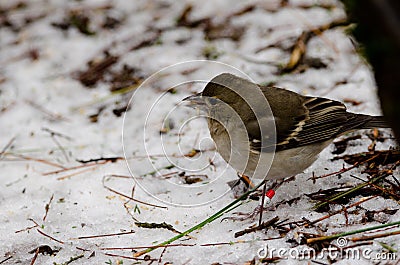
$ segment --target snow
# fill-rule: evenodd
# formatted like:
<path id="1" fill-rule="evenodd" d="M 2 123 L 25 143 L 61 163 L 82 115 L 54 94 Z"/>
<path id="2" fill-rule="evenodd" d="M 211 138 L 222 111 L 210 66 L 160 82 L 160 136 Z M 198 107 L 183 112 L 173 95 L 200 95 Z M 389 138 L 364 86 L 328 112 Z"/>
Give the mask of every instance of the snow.
<path id="1" fill-rule="evenodd" d="M 134 264 L 135 260 L 107 255 L 109 253 L 133 258 L 131 250 L 108 250 L 104 248 L 151 246 L 175 236 L 175 232 L 164 229 L 138 228 L 134 222 L 167 223 L 182 232 L 209 217 L 234 199 L 227 182 L 237 178 L 236 173 L 216 152 L 203 119 L 187 120 L 196 113 L 180 103 L 183 98 L 201 90 L 206 82 L 219 73 L 228 71 L 264 83 L 275 81 L 276 85 L 304 94 L 322 96 L 338 100 L 353 99 L 361 102 L 357 107 L 347 103 L 348 110 L 369 114 L 381 114 L 371 69 L 363 64 L 347 35 L 340 29 L 331 30 L 310 40 L 307 53 L 312 57 L 320 58 L 329 65 L 324 69 L 309 69 L 303 73 L 276 75 L 276 66 L 285 64 L 290 54 L 276 47 L 257 52 L 260 48 L 281 41 L 284 47 L 292 43 L 287 39 L 296 37 L 311 26 L 322 25 L 344 16 L 341 4 L 335 1 L 324 1 L 336 6 L 332 11 L 317 7 L 306 9 L 296 8 L 296 4 L 316 3 L 320 1 L 289 1 L 291 6 L 274 9 L 280 1 L 248 1 L 236 5 L 226 0 L 214 2 L 181 1 L 50 1 L 38 0 L 24 2 L 28 6 L 7 12 L 8 19 L 21 28 L 18 32 L 3 26 L 0 31 L 0 150 L 12 143 L 0 159 L 0 264 L 30 264 L 38 246 L 47 245 L 58 252 L 52 255 L 38 254 L 34 264 L 62 264 L 74 257 L 85 255 L 70 264 L 126 264 Z M 191 245 L 160 248 L 148 254 L 160 264 L 243 264 L 257 257 L 257 251 L 264 246 L 289 249 L 292 245 L 286 241 L 301 232 L 332 234 L 336 232 L 349 231 L 364 227 L 357 218 L 350 217 L 348 227 L 344 215 L 339 214 L 310 229 L 297 228 L 281 238 L 267 241 L 262 240 L 280 236 L 277 230 L 259 231 L 234 239 L 234 233 L 255 224 L 256 220 L 217 220 L 174 243 Z M 317 180 L 315 186 L 309 178 L 341 169 L 343 161 L 331 161 L 333 146 L 328 146 L 314 165 L 278 190 L 273 203 L 300 197 L 292 206 L 286 203 L 264 214 L 264 221 L 277 216 L 290 221 L 314 220 L 325 215 L 311 210 L 313 203 L 305 194 L 347 183 L 360 183 L 349 174 L 359 174 L 359 169 L 343 174 L 342 178 L 333 177 Z M 146 79 L 135 91 L 124 94 L 111 94 L 107 81 L 100 81 L 92 88 L 85 87 L 76 78 L 78 72 L 87 70 L 87 61 L 104 59 L 104 50 L 121 57 L 111 70 L 120 71 L 124 64 L 138 69 Z M 189 20 L 211 17 L 214 23 L 222 23 L 233 13 L 249 5 L 257 6 L 251 11 L 229 19 L 232 26 L 246 28 L 240 40 L 225 39 L 205 40 L 202 28 L 175 27 L 176 19 L 188 4 L 194 5 Z M 50 24 L 63 21 L 71 10 L 80 9 L 91 18 L 89 28 L 96 33 L 93 37 L 82 34 L 74 26 L 64 32 Z M 370 210 L 399 209 L 396 201 L 379 197 L 366 202 L 363 207 Z M 204 182 L 187 185 L 183 177 L 164 175 L 175 171 L 208 176 Z M 71 170 L 64 169 L 82 165 L 78 160 L 126 156 L 115 161 Z M 155 28 L 164 29 L 155 44 L 135 50 L 129 49 L 156 33 Z M 365 135 L 346 151 L 352 153 L 367 151 L 370 140 Z M 101 25 L 106 15 L 120 18 L 122 23 L 114 29 L 102 29 Z M 259 203 L 250 200 L 223 217 L 236 216 L 233 212 L 251 212 Z M 112 113 L 113 108 L 124 106 L 129 100 L 131 109 L 119 118 Z M 205 60 L 204 53 L 208 49 L 217 52 L 216 62 Z M 383 150 L 394 146 L 394 141 L 388 140 L 377 144 L 377 148 Z M 160 134 L 166 118 L 174 124 L 168 133 Z M 398 235 L 378 240 L 389 245 L 398 242 Z M 79 237 L 119 233 L 133 231 L 129 234 L 79 239 Z M 399 221 L 398 213 L 381 217 L 389 222 Z M 120 194 L 148 203 L 164 207 L 160 208 L 129 200 Z M 25 18 L 40 15 L 44 16 L 24 26 Z M 279 264 L 298 264 L 298 259 L 281 260 Z M 185 156 L 193 149 L 205 150 L 193 157 Z M 3 10 L 14 5 L 13 1 L 3 2 L 0 6 Z M 89 116 L 98 113 L 103 106 L 96 123 L 91 122 Z M 30 59 L 28 52 L 38 51 L 38 60 Z M 381 251 L 382 247 L 376 242 L 370 247 L 375 251 Z M 346 264 L 351 261 L 344 259 L 336 264 Z M 347 84 L 334 85 L 346 78 Z M 172 163 L 175 167 L 161 170 Z M 370 264 L 369 259 L 358 263 Z M 167 92 L 175 87 L 176 93 Z M 389 138 L 390 130 L 383 133 Z M 139 261 L 146 265 L 152 261 Z"/>

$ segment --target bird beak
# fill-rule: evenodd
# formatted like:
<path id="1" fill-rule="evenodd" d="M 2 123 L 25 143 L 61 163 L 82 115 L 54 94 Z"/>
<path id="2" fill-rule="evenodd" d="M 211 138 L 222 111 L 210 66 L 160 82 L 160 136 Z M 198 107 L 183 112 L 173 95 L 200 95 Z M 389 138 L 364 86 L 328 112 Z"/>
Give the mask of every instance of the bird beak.
<path id="1" fill-rule="evenodd" d="M 188 103 L 187 106 L 193 108 L 198 108 L 202 109 L 202 108 L 206 107 L 206 103 L 203 97 L 202 96 L 202 92 L 200 92 L 198 93 L 187 97 L 182 100 L 183 102 L 187 102 Z"/>

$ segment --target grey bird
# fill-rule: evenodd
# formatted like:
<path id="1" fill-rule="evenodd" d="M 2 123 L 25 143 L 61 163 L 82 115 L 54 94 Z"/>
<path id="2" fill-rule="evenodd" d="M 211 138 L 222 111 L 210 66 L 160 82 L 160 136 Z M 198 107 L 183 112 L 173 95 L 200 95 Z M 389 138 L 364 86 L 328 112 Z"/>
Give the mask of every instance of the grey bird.
<path id="1" fill-rule="evenodd" d="M 388 127 L 382 116 L 372 116 L 348 112 L 344 104 L 335 100 L 319 97 L 305 96 L 279 87 L 258 85 L 250 81 L 228 73 L 224 73 L 215 77 L 207 84 L 202 92 L 185 98 L 184 102 L 189 102 L 191 106 L 204 111 L 207 117 L 210 134 L 216 145 L 217 150 L 224 160 L 240 173 L 252 178 L 275 180 L 299 174 L 309 167 L 317 160 L 319 153 L 331 143 L 337 137 L 351 131 L 381 127 Z"/>

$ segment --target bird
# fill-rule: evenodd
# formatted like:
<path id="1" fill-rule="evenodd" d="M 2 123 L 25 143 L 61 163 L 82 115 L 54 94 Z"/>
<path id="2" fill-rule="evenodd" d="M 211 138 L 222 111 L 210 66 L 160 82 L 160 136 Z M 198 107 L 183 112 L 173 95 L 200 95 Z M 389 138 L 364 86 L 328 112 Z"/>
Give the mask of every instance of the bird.
<path id="1" fill-rule="evenodd" d="M 239 77 L 230 73 L 223 73 L 216 76 L 204 86 L 203 91 L 183 99 L 190 107 L 198 109 L 206 114 L 208 127 L 211 137 L 215 143 L 218 152 L 224 160 L 240 174 L 253 178 L 267 180 L 277 180 L 297 175 L 309 167 L 317 160 L 320 153 L 336 138 L 349 132 L 361 129 L 388 128 L 383 116 L 373 116 L 349 112 L 344 104 L 338 101 L 322 97 L 305 96 L 286 89 L 273 86 L 256 84 L 247 79 Z"/>

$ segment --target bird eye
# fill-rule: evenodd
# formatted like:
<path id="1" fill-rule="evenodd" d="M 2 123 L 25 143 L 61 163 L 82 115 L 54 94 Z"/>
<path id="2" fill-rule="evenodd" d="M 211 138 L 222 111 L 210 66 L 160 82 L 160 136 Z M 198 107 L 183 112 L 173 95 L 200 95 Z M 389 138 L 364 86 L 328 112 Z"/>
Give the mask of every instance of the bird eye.
<path id="1" fill-rule="evenodd" d="M 208 97 L 208 102 L 212 105 L 213 105 L 217 104 L 219 100 L 217 98 L 211 97 L 209 99 Z"/>

